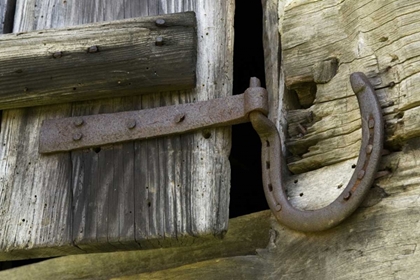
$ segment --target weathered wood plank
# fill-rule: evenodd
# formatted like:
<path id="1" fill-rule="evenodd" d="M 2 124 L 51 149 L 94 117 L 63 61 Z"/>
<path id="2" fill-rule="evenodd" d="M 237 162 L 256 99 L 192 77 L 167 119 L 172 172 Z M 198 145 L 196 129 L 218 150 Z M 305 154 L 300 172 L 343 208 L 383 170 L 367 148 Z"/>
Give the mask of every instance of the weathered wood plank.
<path id="1" fill-rule="evenodd" d="M 4 34 L 11 33 L 13 29 L 14 18 L 16 5 L 16 0 L 3 0 L 1 1 L 0 2 L 0 34 Z"/>
<path id="2" fill-rule="evenodd" d="M 122 249 L 153 248 L 187 244 L 197 238 L 187 236 L 222 235 L 228 227 L 228 212 L 230 173 L 228 157 L 230 149 L 230 128 L 212 129 L 204 134 L 200 132 L 180 136 L 123 144 L 124 155 L 120 154 L 121 144 L 112 146 L 45 157 L 38 155 L 36 148 L 33 153 L 25 154 L 27 143 L 36 143 L 41 122 L 47 118 L 69 117 L 80 113 L 92 115 L 108 104 L 112 112 L 211 99 L 231 95 L 234 1 L 212 1 L 208 0 L 192 1 L 78 1 L 32 1 L 18 1 L 15 32 L 38 29 L 66 27 L 85 23 L 193 10 L 197 15 L 198 55 L 197 60 L 197 89 L 193 91 L 184 91 L 107 100 L 84 102 L 59 106 L 41 106 L 34 109 L 6 110 L 2 126 L 2 142 L 7 144 L 2 147 L 1 176 L 8 187 L 0 196 L 7 203 L 0 206 L 3 214 L 0 218 L 0 250 L 2 259 L 36 257 L 38 253 L 34 248 L 50 247 L 50 252 L 44 252 L 41 256 L 63 255 L 74 252 L 71 246 L 74 242 L 88 252 L 96 252 Z M 36 192 L 45 199 L 56 199 L 49 196 L 51 188 L 60 192 L 62 205 L 48 205 L 47 212 L 63 218 L 54 219 L 54 229 L 51 224 L 42 224 L 39 210 L 30 205 L 8 204 L 10 195 L 20 195 L 20 201 L 31 199 L 31 193 Z M 27 185 L 15 180 L 30 181 L 33 177 L 16 179 L 15 170 L 25 162 L 38 162 L 33 171 L 36 180 Z M 14 215 L 20 211 L 26 215 L 33 214 L 30 226 L 32 231 L 11 226 L 19 223 L 19 218 Z M 58 190 L 54 182 L 57 176 L 69 178 Z M 49 232 L 48 238 L 32 235 L 41 228 Z M 99 158 L 106 149 L 111 151 L 102 165 Z M 121 174 L 119 162 L 125 162 L 128 171 Z M 30 243 L 25 250 L 25 240 L 39 238 L 38 243 Z M 56 170 L 56 161 L 68 165 L 62 170 Z M 66 234 L 54 232 L 55 228 L 64 228 Z M 117 223 L 117 214 L 128 218 Z M 107 182 L 108 189 L 99 184 L 100 179 Z M 20 192 L 11 191 L 21 185 Z M 27 128 L 27 119 L 34 119 Z M 118 196 L 111 186 L 117 186 Z M 32 116 L 34 110 L 39 113 Z M 12 245 L 9 240 L 16 240 Z"/>
<path id="3" fill-rule="evenodd" d="M 230 229 L 223 239 L 209 239 L 190 241 L 189 246 L 174 248 L 166 248 L 158 250 L 141 250 L 126 252 L 87 254 L 57 258 L 26 266 L 0 272 L 0 279 L 58 279 L 62 278 L 69 279 L 102 279 L 145 272 L 155 271 L 177 267 L 183 265 L 216 258 L 254 254 L 256 249 L 265 248 L 269 241 L 270 218 L 270 212 L 264 211 L 230 220 Z"/>
<path id="4" fill-rule="evenodd" d="M 0 37 L 0 63 L 2 67 L 0 71 L 0 109 L 6 109 L 63 103 L 74 101 L 174 90 L 195 88 L 196 46 L 196 20 L 193 12 L 147 17 L 57 29 L 12 34 Z M 159 26 L 155 23 L 157 19 L 165 20 L 164 26 Z M 163 38 L 163 45 L 156 45 L 157 38 Z"/>
<path id="5" fill-rule="evenodd" d="M 117 280 L 123 280 L 148 279 L 154 280 L 167 279 L 187 279 L 191 280 L 200 279 L 206 280 L 221 279 L 233 279 L 248 280 L 262 279 L 265 273 L 263 269 L 266 265 L 263 259 L 257 256 L 240 256 L 236 257 L 215 259 L 182 266 L 175 268 L 159 271 L 128 276 L 116 277 L 110 279 Z"/>
<path id="6" fill-rule="evenodd" d="M 418 97 L 419 67 L 420 49 L 417 42 L 420 40 L 418 19 L 419 12 L 416 8 L 419 1 L 386 1 L 380 5 L 375 1 L 363 1 L 363 5 L 355 1 L 326 1 L 291 1 L 286 7 L 280 22 L 280 31 L 282 35 L 282 51 L 286 80 L 303 81 L 305 76 L 314 81 L 316 74 L 325 70 L 320 68 L 328 60 L 335 57 L 338 61 L 337 72 L 328 83 L 316 83 L 317 91 L 314 104 L 305 111 L 313 114 L 315 122 L 303 125 L 307 133 L 293 133 L 292 138 L 287 140 L 288 147 L 294 154 L 302 159 L 291 163 L 289 167 L 293 173 L 300 173 L 357 156 L 358 148 L 351 148 L 359 137 L 360 124 L 358 120 L 358 105 L 349 85 L 349 73 L 357 71 L 362 71 L 368 74 L 377 91 L 387 124 L 386 135 L 386 146 L 398 150 L 408 139 L 420 136 L 417 123 Z M 334 155 L 335 160 L 324 161 L 319 155 L 326 151 Z M 290 128 L 294 132 L 299 123 L 291 121 Z"/>
<path id="7" fill-rule="evenodd" d="M 3 30 L 5 14 L 6 12 L 7 0 L 1 0 L 0 3 L 0 34 L 3 34 Z"/>
<path id="8" fill-rule="evenodd" d="M 373 189 L 370 195 L 359 210 L 342 224 L 330 230 L 319 233 L 300 233 L 281 226 L 273 217 L 271 236 L 267 249 L 257 251 L 257 256 L 236 257 L 210 260 L 159 271 L 150 272 L 129 276 L 123 276 L 116 279 L 137 279 L 141 278 L 152 279 L 212 279 L 216 278 L 223 279 L 334 279 L 419 279 L 420 271 L 416 265 L 420 260 L 417 248 L 420 238 L 420 230 L 418 226 L 420 183 L 420 172 L 416 163 L 420 153 L 420 140 L 416 138 L 407 142 L 402 151 L 385 156 L 381 167 L 392 167 L 392 175 L 378 179 L 375 183 L 382 192 L 377 192 Z M 340 177 L 342 174 L 335 173 L 331 165 L 332 172 L 322 172 L 318 170 L 305 173 L 309 176 L 314 175 L 313 181 L 319 181 L 321 172 L 327 179 L 332 176 Z M 310 198 L 317 201 L 318 197 Z"/>

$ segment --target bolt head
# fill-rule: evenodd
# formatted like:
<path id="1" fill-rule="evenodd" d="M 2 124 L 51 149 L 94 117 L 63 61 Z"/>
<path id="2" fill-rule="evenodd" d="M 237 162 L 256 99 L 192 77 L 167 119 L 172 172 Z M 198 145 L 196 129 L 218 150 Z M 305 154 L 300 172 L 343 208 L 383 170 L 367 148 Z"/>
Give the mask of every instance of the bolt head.
<path id="1" fill-rule="evenodd" d="M 179 113 L 181 114 L 177 114 L 174 119 L 175 124 L 176 123 L 180 123 L 184 121 L 185 119 L 185 114 L 183 113 Z"/>
<path id="2" fill-rule="evenodd" d="M 132 129 L 134 129 L 136 126 L 136 121 L 134 120 L 129 120 L 128 122 L 127 120 L 126 126 L 127 124 L 127 128 Z"/>
<path id="3" fill-rule="evenodd" d="M 165 20 L 163 19 L 157 19 L 155 22 L 156 26 L 161 27 L 165 25 Z"/>
<path id="4" fill-rule="evenodd" d="M 343 199 L 347 201 L 348 200 L 349 200 L 352 194 L 353 193 L 349 192 L 345 194 L 343 198 Z"/>
<path id="5" fill-rule="evenodd" d="M 55 59 L 61 58 L 63 53 L 61 52 L 54 52 L 52 56 L 53 56 L 54 60 Z"/>
<path id="6" fill-rule="evenodd" d="M 94 53 L 99 52 L 99 50 L 98 46 L 92 46 L 88 48 L 88 53 Z"/>
<path id="7" fill-rule="evenodd" d="M 365 170 L 360 170 L 358 173 L 357 178 L 361 180 L 364 176 L 365 174 Z"/>
<path id="8" fill-rule="evenodd" d="M 76 127 L 78 127 L 84 124 L 84 120 L 81 118 L 76 118 L 73 123 Z"/>
<path id="9" fill-rule="evenodd" d="M 366 148 L 366 152 L 367 154 L 371 154 L 373 150 L 373 145 L 369 144 Z"/>
<path id="10" fill-rule="evenodd" d="M 374 119 L 370 119 L 368 123 L 368 125 L 369 129 L 370 129 L 374 128 L 375 124 L 375 120 Z"/>
<path id="11" fill-rule="evenodd" d="M 82 139 L 83 135 L 80 133 L 75 133 L 73 136 L 73 141 L 78 141 Z"/>
<path id="12" fill-rule="evenodd" d="M 282 210 L 282 206 L 280 204 L 276 204 L 275 209 L 278 213 L 279 212 Z"/>
<path id="13" fill-rule="evenodd" d="M 156 46 L 163 46 L 164 43 L 163 38 L 164 37 L 157 37 L 155 43 Z"/>

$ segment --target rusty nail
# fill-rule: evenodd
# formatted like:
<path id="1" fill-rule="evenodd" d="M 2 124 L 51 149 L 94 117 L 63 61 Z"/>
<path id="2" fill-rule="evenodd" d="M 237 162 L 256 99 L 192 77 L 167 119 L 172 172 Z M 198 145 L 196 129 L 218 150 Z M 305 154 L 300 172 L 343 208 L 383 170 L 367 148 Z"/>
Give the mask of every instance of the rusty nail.
<path id="1" fill-rule="evenodd" d="M 94 53 L 99 52 L 99 50 L 98 46 L 92 46 L 88 48 L 88 53 Z"/>
<path id="2" fill-rule="evenodd" d="M 365 174 L 365 169 L 364 171 L 363 169 L 359 171 L 357 177 L 357 178 L 361 180 L 364 176 Z"/>
<path id="3" fill-rule="evenodd" d="M 136 121 L 134 120 L 128 120 L 126 124 L 129 129 L 132 129 L 136 127 Z"/>
<path id="4" fill-rule="evenodd" d="M 163 37 L 157 37 L 155 43 L 156 46 L 162 46 L 164 42 L 163 41 Z"/>
<path id="5" fill-rule="evenodd" d="M 57 52 L 53 53 L 52 57 L 55 59 L 63 57 L 62 56 L 62 52 L 60 51 L 61 52 Z"/>
<path id="6" fill-rule="evenodd" d="M 84 120 L 82 118 L 78 118 L 74 120 L 73 124 L 77 127 L 81 126 L 82 124 L 83 126 Z"/>
<path id="7" fill-rule="evenodd" d="M 73 135 L 73 139 L 74 141 L 78 141 L 82 139 L 83 135 L 81 133 L 77 133 Z"/>
<path id="8" fill-rule="evenodd" d="M 375 124 L 375 120 L 373 119 L 369 119 L 368 125 L 369 129 L 370 129 L 374 128 Z"/>
<path id="9" fill-rule="evenodd" d="M 276 204 L 275 208 L 277 212 L 281 211 L 282 210 L 282 206 L 280 204 Z"/>
<path id="10" fill-rule="evenodd" d="M 347 201 L 348 200 L 349 200 L 352 194 L 353 193 L 350 192 L 346 193 L 344 197 L 342 198 Z"/>
<path id="11" fill-rule="evenodd" d="M 179 123 L 185 120 L 185 114 L 183 113 L 179 113 L 181 114 L 177 114 L 174 119 L 174 121 L 175 123 Z"/>
<path id="12" fill-rule="evenodd" d="M 304 135 L 306 135 L 307 131 L 307 130 L 303 125 L 299 123 L 298 126 L 299 131 Z"/>
<path id="13" fill-rule="evenodd" d="M 157 26 L 161 27 L 165 25 L 165 20 L 163 19 L 157 19 L 155 22 L 156 26 Z"/>
<path id="14" fill-rule="evenodd" d="M 373 149 L 373 145 L 371 144 L 369 144 L 366 148 L 366 152 L 367 154 L 371 154 Z"/>

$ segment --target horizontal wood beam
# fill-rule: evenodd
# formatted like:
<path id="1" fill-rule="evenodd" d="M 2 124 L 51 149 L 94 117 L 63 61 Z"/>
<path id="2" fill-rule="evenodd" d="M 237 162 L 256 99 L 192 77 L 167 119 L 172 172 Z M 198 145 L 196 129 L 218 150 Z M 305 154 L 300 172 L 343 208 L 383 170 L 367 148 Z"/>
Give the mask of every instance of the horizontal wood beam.
<path id="1" fill-rule="evenodd" d="M 88 254 L 75 255 L 57 258 L 26 266 L 0 272 L 0 279 L 58 279 L 65 275 L 66 279 L 100 279 L 168 269 L 175 267 L 211 259 L 252 254 L 259 248 L 265 248 L 269 242 L 270 219 L 271 213 L 266 211 L 256 213 L 229 220 L 229 230 L 222 240 L 212 237 L 206 239 L 186 237 L 184 247 L 176 247 L 153 250 L 143 250 L 123 252 Z"/>
<path id="2" fill-rule="evenodd" d="M 61 103 L 101 98 L 133 95 L 154 92 L 190 89 L 195 87 L 196 49 L 196 21 L 194 12 L 183 13 L 92 24 L 62 29 L 54 29 L 4 35 L 0 37 L 0 109 L 5 109 Z"/>

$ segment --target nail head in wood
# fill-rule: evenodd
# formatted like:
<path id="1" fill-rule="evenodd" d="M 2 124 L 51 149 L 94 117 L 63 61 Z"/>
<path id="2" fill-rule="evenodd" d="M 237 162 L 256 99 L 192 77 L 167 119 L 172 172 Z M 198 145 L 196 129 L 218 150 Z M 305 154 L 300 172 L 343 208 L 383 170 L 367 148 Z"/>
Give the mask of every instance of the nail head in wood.
<path id="1" fill-rule="evenodd" d="M 165 26 L 165 22 L 166 23 L 164 19 L 157 19 L 155 22 L 156 26 L 161 27 Z"/>
<path id="2" fill-rule="evenodd" d="M 73 135 L 73 141 L 78 141 L 82 139 L 83 135 L 81 133 L 77 133 Z"/>
<path id="3" fill-rule="evenodd" d="M 99 52 L 99 47 L 97 46 L 92 46 L 88 48 L 88 53 L 94 53 Z"/>
<path id="4" fill-rule="evenodd" d="M 84 120 L 82 118 L 78 118 L 74 120 L 73 124 L 77 127 L 81 126 L 82 124 L 83 126 Z"/>
<path id="5" fill-rule="evenodd" d="M 164 37 L 160 37 L 160 36 L 156 38 L 155 45 L 158 46 L 163 46 L 164 43 L 163 38 Z"/>

